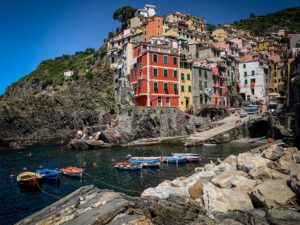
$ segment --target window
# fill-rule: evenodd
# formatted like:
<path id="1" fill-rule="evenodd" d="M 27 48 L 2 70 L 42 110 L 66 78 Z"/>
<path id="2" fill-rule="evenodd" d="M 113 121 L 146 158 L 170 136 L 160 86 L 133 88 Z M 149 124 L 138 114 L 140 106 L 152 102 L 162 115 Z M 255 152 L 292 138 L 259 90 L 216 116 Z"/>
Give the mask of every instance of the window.
<path id="1" fill-rule="evenodd" d="M 178 77 L 178 73 L 177 70 L 174 70 L 173 73 L 173 77 L 176 78 Z"/>
<path id="2" fill-rule="evenodd" d="M 166 99 L 166 106 L 170 106 L 170 98 L 168 96 Z"/>
<path id="3" fill-rule="evenodd" d="M 201 91 L 202 89 L 202 81 L 199 81 L 199 87 Z"/>
<path id="4" fill-rule="evenodd" d="M 144 33 L 146 36 L 147 33 L 145 29 Z"/>
<path id="5" fill-rule="evenodd" d="M 255 83 L 257 81 L 255 79 L 251 79 L 251 83 Z"/>
<path id="6" fill-rule="evenodd" d="M 274 83 L 277 83 L 277 81 L 278 80 L 274 79 Z"/>
<path id="7" fill-rule="evenodd" d="M 158 83 L 156 82 L 154 82 L 154 90 L 158 90 Z"/>
<path id="8" fill-rule="evenodd" d="M 244 77 L 247 77 L 247 72 L 244 72 Z"/>
<path id="9" fill-rule="evenodd" d="M 157 27 L 159 30 L 160 26 L 160 25 L 158 25 Z"/>
<path id="10" fill-rule="evenodd" d="M 168 62 L 168 56 L 166 55 L 163 56 L 164 62 L 164 64 L 167 64 Z"/>
<path id="11" fill-rule="evenodd" d="M 245 86 L 248 84 L 248 80 L 246 78 L 244 82 Z"/>
<path id="12" fill-rule="evenodd" d="M 140 71 L 140 79 L 142 79 L 142 71 Z"/>
<path id="13" fill-rule="evenodd" d="M 173 64 L 176 65 L 177 65 L 177 57 L 173 57 Z"/>
<path id="14" fill-rule="evenodd" d="M 205 80 L 204 84 L 204 88 L 207 88 L 207 82 Z"/>
<path id="15" fill-rule="evenodd" d="M 161 97 L 158 97 L 157 102 L 157 104 L 160 108 L 162 105 L 162 101 Z"/>
<path id="16" fill-rule="evenodd" d="M 207 71 L 204 71 L 204 76 L 206 80 L 207 78 Z"/>
<path id="17" fill-rule="evenodd" d="M 189 74 L 187 74 L 187 80 L 191 80 L 191 75 Z"/>
<path id="18" fill-rule="evenodd" d="M 164 69 L 164 77 L 168 77 L 168 69 Z"/>
<path id="19" fill-rule="evenodd" d="M 243 64 L 243 68 L 246 68 L 246 64 Z"/>
<path id="20" fill-rule="evenodd" d="M 192 87 L 190 86 L 188 86 L 188 92 L 192 92 Z"/>
<path id="21" fill-rule="evenodd" d="M 158 69 L 157 68 L 153 68 L 153 75 L 156 76 L 158 75 Z"/>
<path id="22" fill-rule="evenodd" d="M 158 32 L 158 36 L 160 36 L 160 32 Z"/>
<path id="23" fill-rule="evenodd" d="M 164 90 L 168 90 L 168 83 L 164 83 Z"/>
<path id="24" fill-rule="evenodd" d="M 199 52 L 196 52 L 196 59 L 199 59 Z"/>
<path id="25" fill-rule="evenodd" d="M 184 80 L 185 78 L 184 73 L 181 73 L 181 80 Z"/>
<path id="26" fill-rule="evenodd" d="M 277 77 L 277 74 L 275 70 L 274 73 L 274 77 Z"/>
<path id="27" fill-rule="evenodd" d="M 178 84 L 174 84 L 174 91 L 176 92 L 178 89 Z"/>
<path id="28" fill-rule="evenodd" d="M 254 95 L 255 95 L 255 89 L 253 87 L 251 90 L 251 94 Z"/>
<path id="29" fill-rule="evenodd" d="M 185 90 L 185 88 L 183 84 L 181 87 L 181 92 L 184 92 Z"/>
<path id="30" fill-rule="evenodd" d="M 153 62 L 158 62 L 158 58 L 157 54 L 153 54 Z"/>

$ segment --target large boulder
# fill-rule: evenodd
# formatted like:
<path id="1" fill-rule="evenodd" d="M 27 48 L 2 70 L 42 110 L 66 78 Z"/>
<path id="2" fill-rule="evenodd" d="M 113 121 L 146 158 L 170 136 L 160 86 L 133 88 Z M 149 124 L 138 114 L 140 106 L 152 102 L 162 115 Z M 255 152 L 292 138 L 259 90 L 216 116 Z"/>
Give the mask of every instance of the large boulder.
<path id="1" fill-rule="evenodd" d="M 256 186 L 251 193 L 251 198 L 254 204 L 261 207 L 265 207 L 270 208 L 282 206 L 287 205 L 290 201 L 295 195 L 287 185 L 287 184 L 286 180 L 283 180 L 279 179 L 277 180 L 267 180 Z"/>
<path id="2" fill-rule="evenodd" d="M 279 172 L 275 170 L 269 168 L 265 166 L 263 167 L 261 167 L 250 170 L 249 175 L 254 179 L 278 179 L 289 180 L 290 177 L 287 175 Z"/>
<path id="3" fill-rule="evenodd" d="M 153 197 L 157 197 L 161 199 L 166 199 L 171 195 L 176 195 L 184 197 L 190 197 L 189 190 L 190 189 L 186 187 L 182 187 L 164 186 L 158 186 L 154 188 L 149 188 L 143 191 L 144 192 L 140 195 L 143 197 L 149 197 L 149 196 Z"/>
<path id="4" fill-rule="evenodd" d="M 230 171 L 226 171 L 214 177 L 214 178 L 210 181 L 217 186 L 222 188 L 241 187 L 245 188 L 248 192 L 249 190 L 251 191 L 257 183 L 255 180 L 249 179 L 244 176 L 243 171 L 238 171 L 234 172 Z"/>
<path id="5" fill-rule="evenodd" d="M 262 155 L 264 155 L 262 156 L 273 161 L 276 161 L 277 160 L 285 154 L 284 149 L 283 147 L 275 145 L 272 145 L 265 150 L 264 151 Z"/>
<path id="6" fill-rule="evenodd" d="M 242 153 L 238 155 L 237 160 L 237 168 L 246 172 L 248 172 L 253 169 L 255 169 L 261 167 L 265 167 L 271 161 L 267 159 L 260 156 L 260 155 L 249 153 Z"/>
<path id="7" fill-rule="evenodd" d="M 207 211 L 209 215 L 211 215 L 216 212 L 219 212 L 226 213 L 230 210 L 237 210 L 246 211 L 254 208 L 251 201 L 248 195 L 246 190 L 242 188 L 222 189 L 214 186 L 213 184 L 209 183 L 206 184 L 204 184 L 203 191 L 203 200 L 205 208 Z"/>

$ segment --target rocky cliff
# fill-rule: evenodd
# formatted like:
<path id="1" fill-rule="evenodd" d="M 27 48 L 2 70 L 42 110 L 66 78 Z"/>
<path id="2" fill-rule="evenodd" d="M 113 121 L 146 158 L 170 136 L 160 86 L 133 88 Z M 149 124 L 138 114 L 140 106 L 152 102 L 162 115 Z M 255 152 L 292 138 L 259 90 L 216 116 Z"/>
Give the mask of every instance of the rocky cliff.
<path id="1" fill-rule="evenodd" d="M 17 147 L 21 145 L 31 144 L 44 142 L 49 140 L 65 138 L 70 133 L 74 130 L 82 129 L 83 127 L 103 123 L 107 123 L 111 120 L 109 111 L 114 107 L 113 78 L 112 73 L 107 66 L 101 59 L 97 52 L 90 50 L 82 53 L 78 53 L 73 56 L 65 56 L 44 62 L 33 72 L 8 88 L 6 92 L 0 99 L 0 143 Z M 64 70 L 68 68 L 75 72 L 72 77 L 67 79 L 64 76 Z"/>

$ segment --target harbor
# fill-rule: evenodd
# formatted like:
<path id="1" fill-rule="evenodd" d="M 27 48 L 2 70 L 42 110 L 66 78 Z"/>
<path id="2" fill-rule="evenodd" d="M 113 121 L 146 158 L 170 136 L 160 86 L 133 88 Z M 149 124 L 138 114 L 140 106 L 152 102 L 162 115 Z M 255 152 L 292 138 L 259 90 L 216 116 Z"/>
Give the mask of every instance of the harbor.
<path id="1" fill-rule="evenodd" d="M 193 173 L 195 168 L 215 160 L 224 158 L 232 154 L 237 154 L 248 150 L 257 144 L 226 144 L 212 147 L 201 146 L 188 148 L 172 146 L 163 146 L 129 147 L 125 148 L 119 147 L 107 149 L 89 150 L 88 155 L 85 150 L 70 150 L 65 146 L 43 146 L 17 150 L 2 150 L 1 155 L 1 165 L 0 174 L 1 180 L 5 181 L 0 188 L 0 197 L 2 204 L 7 206 L 0 209 L 0 221 L 7 221 L 7 224 L 12 224 L 60 199 L 79 188 L 86 185 L 94 185 L 99 188 L 112 190 L 124 193 L 131 196 L 139 196 L 147 188 L 154 187 L 164 180 L 169 179 L 173 179 Z M 188 153 L 193 153 L 201 155 L 201 161 L 197 162 L 181 164 L 162 164 L 160 168 L 146 168 L 141 171 L 124 171 L 115 169 L 112 160 L 120 161 L 124 161 L 126 156 L 130 154 L 133 156 L 143 156 L 147 157 L 152 156 L 170 155 L 175 152 Z M 24 189 L 18 185 L 17 176 L 26 166 L 28 171 L 36 171 L 41 165 L 45 168 L 57 169 L 70 166 L 74 166 L 84 168 L 84 172 L 82 178 L 74 178 L 65 176 L 61 176 L 60 182 L 56 183 L 44 183 L 41 185 L 42 191 L 38 189 L 34 190 Z"/>

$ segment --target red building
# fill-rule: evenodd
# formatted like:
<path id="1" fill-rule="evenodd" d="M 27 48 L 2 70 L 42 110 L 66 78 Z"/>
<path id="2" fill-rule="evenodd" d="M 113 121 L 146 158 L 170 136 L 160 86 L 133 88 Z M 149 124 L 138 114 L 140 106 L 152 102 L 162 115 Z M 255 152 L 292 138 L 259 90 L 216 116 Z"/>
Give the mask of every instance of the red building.
<path id="1" fill-rule="evenodd" d="M 150 43 L 140 44 L 134 48 L 134 63 L 130 79 L 130 83 L 132 86 L 134 93 L 134 98 L 137 105 L 142 106 L 168 106 L 179 107 L 179 58 L 178 41 L 175 39 L 162 37 L 160 38 L 152 38 Z"/>

